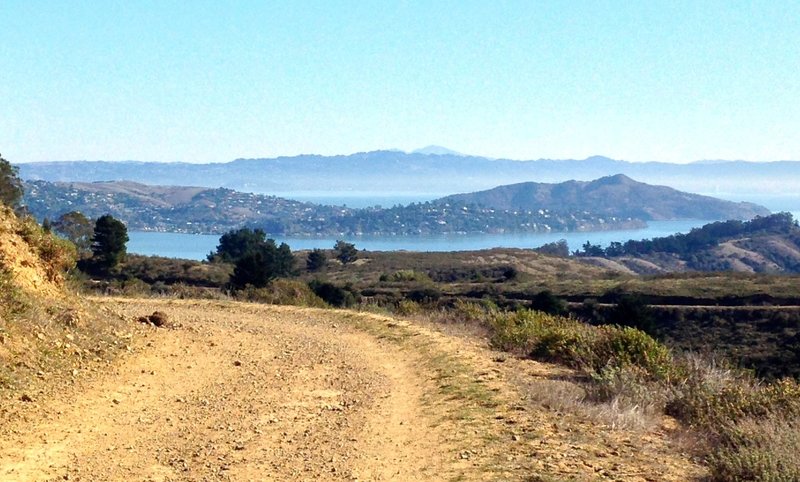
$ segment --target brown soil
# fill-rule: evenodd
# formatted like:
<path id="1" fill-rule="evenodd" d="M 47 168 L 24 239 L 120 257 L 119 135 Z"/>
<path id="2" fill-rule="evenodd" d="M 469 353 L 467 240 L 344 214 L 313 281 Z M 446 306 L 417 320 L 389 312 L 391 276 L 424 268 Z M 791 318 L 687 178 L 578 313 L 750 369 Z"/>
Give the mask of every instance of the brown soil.
<path id="1" fill-rule="evenodd" d="M 498 356 L 477 339 L 446 335 L 433 328 L 370 314 L 197 300 L 144 300 L 99 298 L 92 300 L 130 320 L 132 350 L 101 370 L 47 396 L 3 401 L 0 409 L 0 480 L 160 480 L 691 480 L 704 472 L 676 449 L 663 427 L 636 433 L 617 430 L 536 404 L 515 379 L 555 379 L 565 374 L 556 367 Z M 170 328 L 158 328 L 135 321 L 158 310 L 169 316 Z"/>

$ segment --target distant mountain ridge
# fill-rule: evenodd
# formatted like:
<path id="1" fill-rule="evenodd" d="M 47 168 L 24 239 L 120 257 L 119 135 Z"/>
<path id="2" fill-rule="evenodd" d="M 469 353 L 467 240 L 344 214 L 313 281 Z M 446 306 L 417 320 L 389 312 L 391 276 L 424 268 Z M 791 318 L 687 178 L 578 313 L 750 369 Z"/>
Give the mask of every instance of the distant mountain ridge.
<path id="1" fill-rule="evenodd" d="M 680 191 L 664 186 L 655 186 L 635 181 L 622 173 L 589 182 L 579 181 L 569 181 L 558 184 L 550 184 L 529 182 L 503 186 L 480 192 L 447 196 L 441 200 L 477 204 L 498 209 L 530 209 L 534 207 L 558 211 L 572 211 L 590 209 L 596 214 L 619 217 L 628 217 L 646 220 L 697 219 L 734 219 L 745 220 L 770 214 L 769 210 L 756 204 L 743 202 L 737 203 Z"/>
<path id="2" fill-rule="evenodd" d="M 304 155 L 266 159 L 239 159 L 225 163 L 204 164 L 139 162 L 69 161 L 19 164 L 22 179 L 66 182 L 127 180 L 153 185 L 190 185 L 214 188 L 221 187 L 256 193 L 282 194 L 300 191 L 383 191 L 417 193 L 436 193 L 440 196 L 489 189 L 496 186 L 529 181 L 554 183 L 571 180 L 588 181 L 609 175 L 624 174 L 645 183 L 671 186 L 684 191 L 713 194 L 800 192 L 800 162 L 788 161 L 761 163 L 738 161 L 680 164 L 654 162 L 634 163 L 595 156 L 582 160 L 548 160 L 518 161 L 466 155 L 410 153 L 395 151 L 375 151 L 337 156 Z"/>
<path id="3" fill-rule="evenodd" d="M 428 146 L 418 149 L 411 151 L 412 154 L 439 155 L 465 156 L 465 154 L 452 150 L 442 146 L 434 145 L 428 145 Z"/>

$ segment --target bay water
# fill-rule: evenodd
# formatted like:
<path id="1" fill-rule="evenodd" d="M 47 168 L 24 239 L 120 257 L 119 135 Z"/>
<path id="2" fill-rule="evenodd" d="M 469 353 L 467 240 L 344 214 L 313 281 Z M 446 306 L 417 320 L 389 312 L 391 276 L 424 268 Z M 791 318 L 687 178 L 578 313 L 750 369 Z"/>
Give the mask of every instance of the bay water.
<path id="1" fill-rule="evenodd" d="M 605 247 L 615 241 L 621 242 L 667 236 L 677 233 L 686 233 L 711 221 L 690 219 L 674 221 L 650 221 L 647 227 L 640 229 L 588 232 L 558 232 L 511 234 L 487 234 L 420 236 L 294 237 L 275 237 L 276 243 L 286 242 L 294 251 L 317 248 L 331 249 L 339 238 L 355 244 L 357 248 L 372 251 L 396 251 L 400 250 L 430 252 L 479 250 L 497 247 L 518 248 L 533 248 L 563 239 L 567 242 L 571 251 L 578 249 L 587 242 Z M 216 249 L 220 235 L 209 235 L 155 232 L 129 232 L 128 253 L 200 260 Z M 380 205 L 389 206 L 433 199 L 440 196 L 428 193 L 410 194 L 388 193 L 337 193 L 308 191 L 296 193 L 279 193 L 283 197 L 322 203 L 358 207 Z M 800 196 L 792 193 L 777 193 L 771 196 L 749 196 L 745 193 L 713 193 L 718 197 L 736 201 L 745 200 L 763 205 L 775 212 L 784 211 L 792 212 L 797 220 L 800 213 Z"/>

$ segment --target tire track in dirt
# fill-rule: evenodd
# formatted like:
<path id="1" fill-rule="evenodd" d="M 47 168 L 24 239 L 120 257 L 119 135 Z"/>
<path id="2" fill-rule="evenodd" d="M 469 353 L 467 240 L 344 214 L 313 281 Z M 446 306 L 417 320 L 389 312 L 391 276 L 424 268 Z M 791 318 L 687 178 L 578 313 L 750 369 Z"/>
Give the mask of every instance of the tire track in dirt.
<path id="1" fill-rule="evenodd" d="M 389 343 L 325 320 L 319 313 L 290 308 L 282 309 L 218 302 L 97 300 L 131 319 L 158 309 L 168 313 L 176 329 L 148 329 L 142 336 L 143 348 L 119 364 L 115 371 L 77 392 L 43 402 L 33 425 L 22 422 L 6 429 L 0 445 L 0 480 L 47 480 L 53 478 L 82 480 L 430 480 L 447 471 L 439 467 L 441 447 L 436 428 L 419 403 L 428 378 L 414 360 Z"/>
<path id="2" fill-rule="evenodd" d="M 666 430 L 658 427 L 642 432 L 619 431 L 572 413 L 540 404 L 531 390 L 552 390 L 565 369 L 488 351 L 485 339 L 447 335 L 432 326 L 365 313 L 250 304 L 222 301 L 94 298 L 94 302 L 130 321 L 134 351 L 92 377 L 40 403 L 15 402 L 1 410 L 9 424 L 0 428 L 0 480 L 137 480 L 158 481 L 321 480 L 378 481 L 479 480 L 528 481 L 561 480 L 699 480 L 705 471 L 676 447 Z M 167 313 L 174 325 L 172 329 L 154 329 L 131 321 L 157 310 Z"/>

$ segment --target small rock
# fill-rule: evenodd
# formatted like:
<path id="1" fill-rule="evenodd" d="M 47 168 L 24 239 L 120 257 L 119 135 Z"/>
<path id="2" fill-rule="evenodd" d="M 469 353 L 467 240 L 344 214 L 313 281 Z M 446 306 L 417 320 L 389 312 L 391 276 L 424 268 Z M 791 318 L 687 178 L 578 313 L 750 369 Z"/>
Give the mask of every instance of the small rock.
<path id="1" fill-rule="evenodd" d="M 33 402 L 33 400 L 28 394 L 24 394 L 20 396 L 19 400 L 23 402 Z"/>
<path id="2" fill-rule="evenodd" d="M 148 323 L 153 325 L 157 327 L 165 327 L 168 323 L 168 318 L 166 314 L 159 311 L 154 311 L 151 315 L 145 316 L 140 316 L 137 320 L 142 323 Z"/>
<path id="3" fill-rule="evenodd" d="M 233 363 L 233 365 L 238 367 L 242 365 L 242 362 L 238 360 L 235 360 Z"/>

